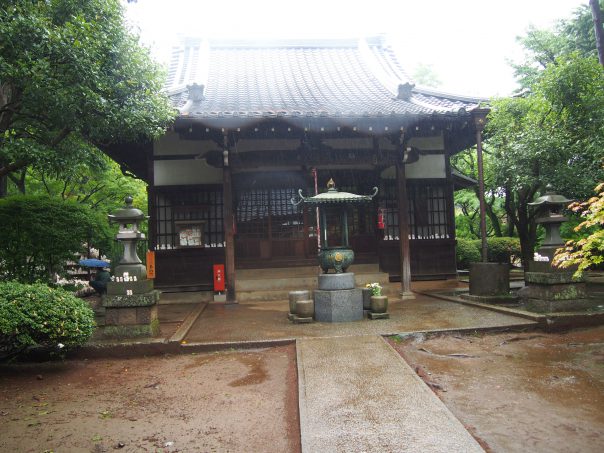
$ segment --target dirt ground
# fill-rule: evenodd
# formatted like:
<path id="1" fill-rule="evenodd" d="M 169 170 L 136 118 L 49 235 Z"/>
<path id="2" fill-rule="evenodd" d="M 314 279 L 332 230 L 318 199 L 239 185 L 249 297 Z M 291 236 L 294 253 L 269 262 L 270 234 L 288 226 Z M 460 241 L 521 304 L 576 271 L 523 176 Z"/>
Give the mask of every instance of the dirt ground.
<path id="1" fill-rule="evenodd" d="M 294 345 L 260 350 L 141 358 L 72 361 L 38 364 L 0 365 L 0 452 L 97 452 L 119 450 L 124 451 L 177 452 L 239 452 L 246 451 L 281 452 L 300 451 L 295 350 Z"/>
<path id="2" fill-rule="evenodd" d="M 488 451 L 497 452 L 604 452 L 604 326 L 560 334 L 548 334 L 537 332 L 478 335 L 424 337 L 416 336 L 391 343 Z"/>

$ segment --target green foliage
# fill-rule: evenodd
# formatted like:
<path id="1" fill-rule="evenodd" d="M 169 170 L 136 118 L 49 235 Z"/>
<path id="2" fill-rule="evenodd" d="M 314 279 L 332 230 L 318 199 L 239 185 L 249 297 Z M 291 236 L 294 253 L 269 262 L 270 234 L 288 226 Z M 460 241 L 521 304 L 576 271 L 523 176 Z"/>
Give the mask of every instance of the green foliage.
<path id="1" fill-rule="evenodd" d="M 575 227 L 575 232 L 585 232 L 586 236 L 577 240 L 571 240 L 566 243 L 565 247 L 558 250 L 553 261 L 553 265 L 563 268 L 567 268 L 577 266 L 575 276 L 581 276 L 584 271 L 590 269 L 601 269 L 604 265 L 604 183 L 600 183 L 595 190 L 597 195 L 582 203 L 574 203 L 569 206 L 574 212 L 578 212 L 585 220 Z"/>
<path id="2" fill-rule="evenodd" d="M 519 239 L 510 237 L 493 237 L 487 239 L 487 258 L 489 262 L 502 263 L 510 263 L 514 257 L 520 257 L 521 252 Z"/>
<path id="3" fill-rule="evenodd" d="M 376 283 L 370 283 L 366 284 L 366 288 L 370 289 L 372 292 L 372 296 L 381 296 L 382 294 L 382 287 L 379 283 L 375 282 Z"/>
<path id="4" fill-rule="evenodd" d="M 489 237 L 487 240 L 487 258 L 488 262 L 503 263 L 510 263 L 519 257 L 521 252 L 519 239 L 511 237 Z M 458 269 L 468 269 L 471 262 L 477 262 L 481 261 L 481 241 L 476 239 L 472 240 L 462 238 L 458 238 L 456 248 L 456 261 Z"/>
<path id="5" fill-rule="evenodd" d="M 466 239 L 462 238 L 458 238 L 456 246 L 456 261 L 457 269 L 468 269 L 471 262 L 479 262 L 481 259 L 480 245 L 480 241 Z"/>
<path id="6" fill-rule="evenodd" d="M 116 143 L 135 142 L 160 136 L 173 116 L 173 111 L 167 98 L 162 92 L 163 73 L 150 57 L 148 50 L 138 45 L 138 38 L 130 33 L 124 23 L 120 0 L 13 0 L 0 8 L 0 176 L 31 166 L 60 174 L 82 161 L 94 165 L 97 158 L 93 151 Z"/>
<path id="7" fill-rule="evenodd" d="M 32 346 L 39 346 L 51 348 L 58 350 L 84 344 L 92 335 L 94 328 L 94 314 L 86 302 L 61 289 L 50 288 L 43 284 L 35 284 L 31 285 L 14 282 L 0 282 L 0 359 L 13 356 Z"/>
<path id="8" fill-rule="evenodd" d="M 17 196 L 0 199 L 0 280 L 17 280 L 25 283 L 38 281 L 51 282 L 55 274 L 64 275 L 64 266 L 67 261 L 74 259 L 74 254 L 82 250 L 83 244 L 90 240 L 93 247 L 106 250 L 110 247 L 111 236 L 105 217 L 80 204 L 70 201 L 34 196 Z"/>

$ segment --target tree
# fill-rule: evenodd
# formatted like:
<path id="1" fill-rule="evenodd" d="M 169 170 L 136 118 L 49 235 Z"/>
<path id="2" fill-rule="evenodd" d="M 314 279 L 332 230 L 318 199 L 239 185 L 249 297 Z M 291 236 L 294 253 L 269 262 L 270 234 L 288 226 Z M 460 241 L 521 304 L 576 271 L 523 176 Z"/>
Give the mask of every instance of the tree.
<path id="1" fill-rule="evenodd" d="M 596 268 L 604 264 L 604 182 L 594 188 L 597 195 L 582 203 L 575 202 L 570 205 L 570 209 L 580 214 L 585 220 L 575 227 L 575 231 L 586 233 L 586 236 L 578 240 L 571 240 L 566 243 L 564 248 L 558 249 L 557 253 L 554 258 L 553 264 L 562 268 L 577 267 L 575 275 L 580 276 L 586 270 Z"/>
<path id="2" fill-rule="evenodd" d="M 94 165 L 98 158 L 96 151 L 120 142 L 133 142 L 152 139 L 161 135 L 173 116 L 173 111 L 166 96 L 162 94 L 162 72 L 150 57 L 148 51 L 138 44 L 138 38 L 127 30 L 122 17 L 122 8 L 118 0 L 14 0 L 0 10 L 0 179 L 5 175 L 23 188 L 27 167 L 58 174 L 74 165 L 84 163 Z"/>
<path id="3" fill-rule="evenodd" d="M 84 243 L 88 243 L 96 248 L 107 250 L 111 247 L 112 239 L 105 215 L 96 214 L 86 207 L 72 201 L 65 201 L 55 198 L 27 196 L 4 197 L 0 202 L 0 224 L 4 228 L 0 238 L 0 280 L 15 280 L 25 283 L 40 281 L 49 283 L 54 281 L 55 274 L 65 275 L 65 263 L 73 260 L 76 253 L 83 251 Z"/>
<path id="4" fill-rule="evenodd" d="M 534 213 L 528 205 L 547 183 L 553 184 L 555 190 L 571 198 L 584 199 L 595 184 L 604 178 L 604 172 L 600 164 L 604 158 L 604 72 L 595 57 L 581 57 L 578 52 L 558 57 L 540 73 L 538 78 L 531 86 L 531 91 L 520 97 L 505 99 L 494 102 L 490 122 L 485 133 L 494 157 L 495 185 L 505 191 L 505 208 L 518 233 L 522 246 L 524 263 L 531 259 L 537 235 Z"/>

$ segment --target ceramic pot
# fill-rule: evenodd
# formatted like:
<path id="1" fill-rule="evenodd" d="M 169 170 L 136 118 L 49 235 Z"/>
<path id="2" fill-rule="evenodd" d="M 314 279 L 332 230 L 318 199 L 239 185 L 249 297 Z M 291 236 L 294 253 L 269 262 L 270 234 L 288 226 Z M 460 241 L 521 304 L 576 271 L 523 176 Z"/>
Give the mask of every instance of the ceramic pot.
<path id="1" fill-rule="evenodd" d="M 388 308 L 388 297 L 383 295 L 379 296 L 371 296 L 370 306 L 373 313 L 386 313 Z"/>
<path id="2" fill-rule="evenodd" d="M 303 318 L 312 318 L 314 315 L 314 300 L 300 300 L 296 302 L 296 313 L 298 317 Z"/>

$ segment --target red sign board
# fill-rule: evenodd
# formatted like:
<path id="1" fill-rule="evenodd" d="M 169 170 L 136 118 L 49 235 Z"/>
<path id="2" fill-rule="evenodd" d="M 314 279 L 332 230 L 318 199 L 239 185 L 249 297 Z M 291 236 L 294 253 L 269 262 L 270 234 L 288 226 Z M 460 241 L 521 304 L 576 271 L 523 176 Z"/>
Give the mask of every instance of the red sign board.
<path id="1" fill-rule="evenodd" d="M 225 270 L 223 264 L 214 264 L 213 267 L 213 273 L 214 291 L 221 292 L 225 291 Z"/>

